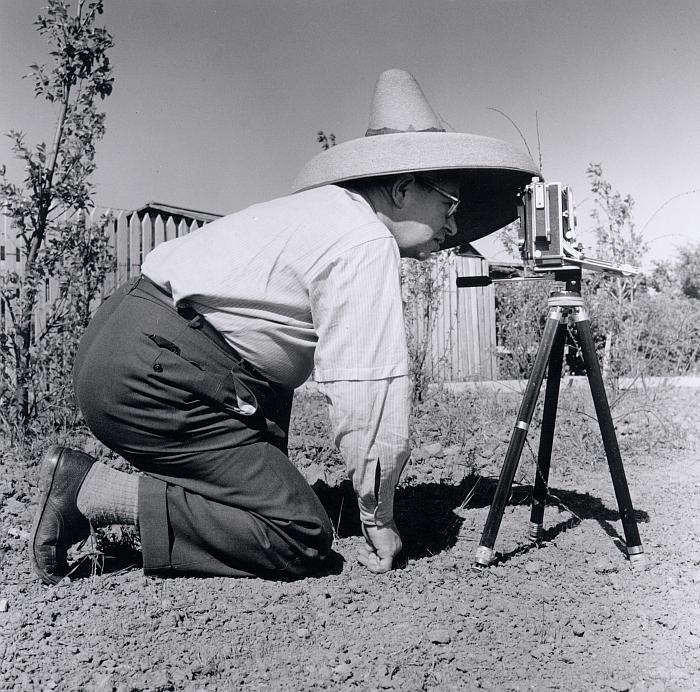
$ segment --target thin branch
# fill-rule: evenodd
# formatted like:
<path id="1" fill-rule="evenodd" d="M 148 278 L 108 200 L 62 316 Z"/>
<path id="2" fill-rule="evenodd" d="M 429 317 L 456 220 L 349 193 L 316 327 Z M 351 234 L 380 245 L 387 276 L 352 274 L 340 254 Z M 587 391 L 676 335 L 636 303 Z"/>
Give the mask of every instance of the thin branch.
<path id="1" fill-rule="evenodd" d="M 538 149 L 538 162 L 539 170 L 541 171 L 543 167 L 541 142 L 539 122 L 539 116 L 538 111 L 535 112 L 536 128 L 537 139 Z"/>
<path id="2" fill-rule="evenodd" d="M 493 107 L 489 107 L 489 109 L 498 113 L 507 119 L 511 123 L 518 133 L 526 148 L 530 158 L 534 158 L 530 149 L 528 145 L 527 141 L 522 132 L 516 123 L 504 112 L 497 108 Z"/>
<path id="3" fill-rule="evenodd" d="M 640 233 L 642 233 L 657 215 L 667 206 L 673 201 L 681 197 L 686 196 L 700 192 L 700 189 L 693 189 L 675 195 L 669 198 L 656 209 L 648 220 L 641 229 Z"/>

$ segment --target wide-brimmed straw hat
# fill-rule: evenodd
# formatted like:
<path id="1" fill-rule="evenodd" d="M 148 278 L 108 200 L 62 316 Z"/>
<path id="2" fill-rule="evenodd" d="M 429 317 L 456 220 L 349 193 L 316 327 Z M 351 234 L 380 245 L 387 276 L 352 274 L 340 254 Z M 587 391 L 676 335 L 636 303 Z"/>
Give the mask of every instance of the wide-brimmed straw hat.
<path id="1" fill-rule="evenodd" d="M 486 235 L 513 221 L 517 217 L 516 198 L 518 190 L 540 172 L 529 155 L 505 141 L 480 135 L 447 131 L 430 105 L 414 77 L 404 70 L 392 69 L 384 72 L 378 77 L 371 105 L 369 123 L 365 136 L 338 144 L 316 155 L 303 168 L 293 183 L 294 192 L 321 186 L 393 174 L 427 171 L 447 171 L 459 173 L 461 203 L 456 215 L 458 230 L 456 235 L 447 238 L 443 248 L 452 247 Z"/>

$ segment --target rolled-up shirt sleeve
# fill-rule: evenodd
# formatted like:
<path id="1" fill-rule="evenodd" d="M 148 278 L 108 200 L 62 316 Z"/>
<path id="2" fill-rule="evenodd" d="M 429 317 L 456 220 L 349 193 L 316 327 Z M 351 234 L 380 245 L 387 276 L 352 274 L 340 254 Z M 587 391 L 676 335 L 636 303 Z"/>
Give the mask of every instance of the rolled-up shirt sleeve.
<path id="1" fill-rule="evenodd" d="M 314 325 L 318 335 L 314 376 L 327 398 L 336 445 L 344 458 L 348 474 L 357 495 L 361 519 L 366 524 L 382 525 L 392 521 L 394 490 L 408 456 L 408 425 L 410 406 L 407 351 L 400 285 L 400 259 L 398 249 L 392 236 L 363 243 L 340 255 L 320 272 L 310 286 L 310 299 Z"/>
<path id="2" fill-rule="evenodd" d="M 320 386 L 328 401 L 330 417 L 334 432 L 334 440 L 345 461 L 348 476 L 357 495 L 360 518 L 364 524 L 381 526 L 393 521 L 394 492 L 409 455 L 408 424 L 410 405 L 409 380 L 407 376 L 367 381 L 339 381 L 325 382 Z"/>

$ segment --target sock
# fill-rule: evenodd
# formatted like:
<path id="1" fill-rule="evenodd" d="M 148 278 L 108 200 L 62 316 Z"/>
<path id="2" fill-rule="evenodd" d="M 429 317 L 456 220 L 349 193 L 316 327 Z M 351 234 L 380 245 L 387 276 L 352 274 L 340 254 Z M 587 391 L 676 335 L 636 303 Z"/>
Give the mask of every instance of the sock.
<path id="1" fill-rule="evenodd" d="M 116 470 L 97 461 L 91 468 L 86 476 L 77 496 L 77 508 L 91 523 L 94 528 L 117 524 L 137 525 L 138 515 L 138 475 L 130 474 Z"/>

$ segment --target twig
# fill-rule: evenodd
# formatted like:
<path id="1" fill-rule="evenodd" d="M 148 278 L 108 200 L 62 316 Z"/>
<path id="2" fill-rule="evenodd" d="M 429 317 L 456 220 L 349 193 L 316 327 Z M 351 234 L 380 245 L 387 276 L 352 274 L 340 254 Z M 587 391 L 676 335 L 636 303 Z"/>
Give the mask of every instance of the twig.
<path id="1" fill-rule="evenodd" d="M 530 156 L 530 158 L 534 158 L 530 149 L 528 145 L 527 141 L 522 132 L 516 123 L 504 112 L 497 108 L 493 107 L 489 107 L 489 110 L 492 110 L 500 114 L 508 120 L 513 126 L 516 130 L 520 136 Z"/>
<path id="2" fill-rule="evenodd" d="M 578 515 L 569 507 L 555 494 L 548 490 L 548 496 L 552 498 L 556 502 L 559 507 L 563 508 L 567 511 L 580 523 L 584 520 Z"/>
<path id="3" fill-rule="evenodd" d="M 339 507 L 338 518 L 336 524 L 335 533 L 336 531 L 336 538 L 340 537 L 339 536 L 339 530 L 343 507 L 344 505 L 344 495 L 341 499 L 340 508 Z"/>
<path id="4" fill-rule="evenodd" d="M 538 165 L 541 172 L 543 166 L 542 157 L 541 142 L 539 122 L 539 116 L 538 111 L 535 112 L 536 128 L 537 139 L 538 149 Z"/>
<path id="5" fill-rule="evenodd" d="M 473 497 L 475 493 L 477 487 L 481 481 L 481 477 L 478 477 L 476 481 L 461 504 L 459 508 L 461 509 L 465 509 Z"/>
<path id="6" fill-rule="evenodd" d="M 693 189 L 675 195 L 669 198 L 656 209 L 641 229 L 640 233 L 643 233 L 646 228 L 659 213 L 668 205 L 673 201 L 681 197 L 693 194 L 700 192 L 700 189 Z"/>

